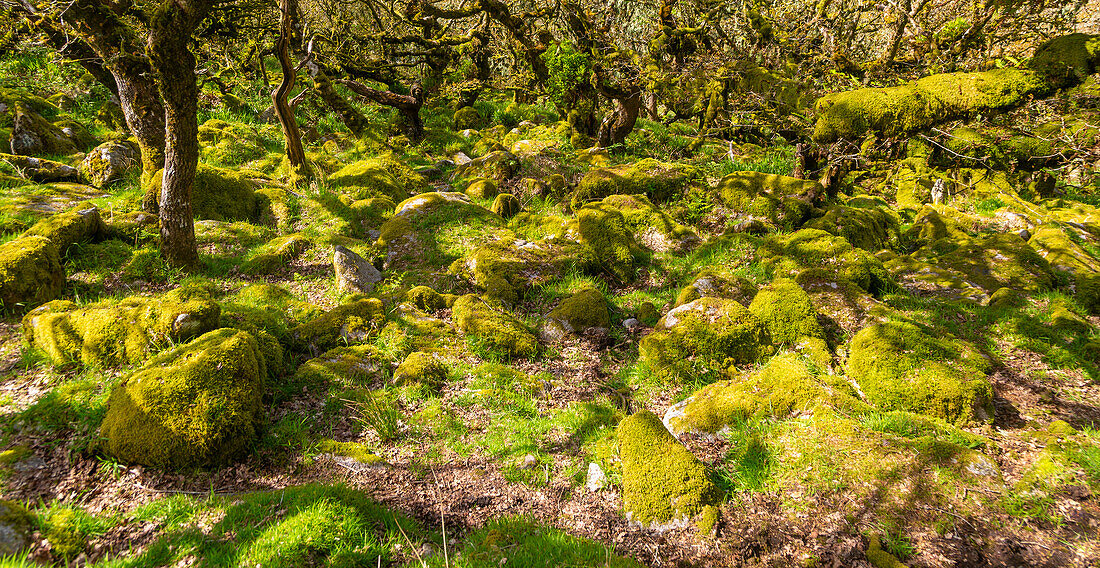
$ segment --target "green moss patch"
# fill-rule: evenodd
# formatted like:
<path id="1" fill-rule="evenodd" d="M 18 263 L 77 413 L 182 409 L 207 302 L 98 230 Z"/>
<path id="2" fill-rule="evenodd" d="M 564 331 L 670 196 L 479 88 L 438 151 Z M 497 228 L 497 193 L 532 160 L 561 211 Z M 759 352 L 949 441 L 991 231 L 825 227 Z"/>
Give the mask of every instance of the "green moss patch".
<path id="1" fill-rule="evenodd" d="M 476 336 L 508 357 L 533 357 L 538 351 L 537 339 L 524 324 L 510 314 L 494 309 L 476 295 L 468 294 L 456 300 L 452 307 L 452 311 L 457 328 L 463 333 Z"/>
<path id="2" fill-rule="evenodd" d="M 240 457 L 249 450 L 264 419 L 264 410 L 261 400 L 266 372 L 265 362 L 256 342 L 249 334 L 231 329 L 221 329 L 209 333 L 154 358 L 143 367 L 113 388 L 101 429 L 105 438 L 104 449 L 122 461 L 163 468 L 185 468 L 224 464 Z"/>
<path id="3" fill-rule="evenodd" d="M 259 214 L 259 202 L 256 192 L 257 186 L 244 174 L 199 163 L 196 172 L 192 192 L 192 210 L 194 218 L 218 221 L 246 221 L 255 220 Z M 151 204 L 158 204 L 163 176 L 163 169 L 152 175 L 144 185 L 145 195 L 142 203 Z"/>
<path id="4" fill-rule="evenodd" d="M 818 229 L 803 229 L 790 234 L 769 236 L 757 250 L 757 256 L 766 264 L 772 267 L 777 275 L 794 276 L 805 269 L 818 268 L 832 271 L 876 297 L 893 288 L 894 284 L 882 262 L 866 251 L 856 248 L 843 237 L 837 237 Z"/>
<path id="5" fill-rule="evenodd" d="M 870 402 L 886 410 L 905 410 L 940 418 L 958 424 L 989 421 L 993 418 L 992 387 L 986 376 L 991 367 L 990 362 L 970 344 L 940 330 L 934 337 L 914 324 L 903 322 L 888 322 L 870 326 L 859 332 L 851 342 L 848 375 L 858 383 Z"/>
<path id="6" fill-rule="evenodd" d="M 379 157 L 366 159 L 350 164 L 331 174 L 327 181 L 330 187 L 357 200 L 378 197 L 386 197 L 398 204 L 410 196 L 430 191 L 431 187 L 423 178 L 397 157 L 392 155 L 385 155 Z"/>
<path id="7" fill-rule="evenodd" d="M 624 419 L 617 426 L 619 453 L 622 467 L 623 505 L 629 519 L 644 525 L 659 524 L 694 518 L 717 504 L 721 496 L 720 492 L 710 480 L 704 465 L 670 434 L 658 416 L 644 409 Z"/>
<path id="8" fill-rule="evenodd" d="M 65 280 L 65 272 L 59 260 L 57 247 L 46 237 L 30 236 L 0 244 L 0 310 L 11 312 L 21 312 L 56 298 L 60 292 Z"/>
<path id="9" fill-rule="evenodd" d="M 571 198 L 571 205 L 575 210 L 594 200 L 599 200 L 614 194 L 643 194 L 655 203 L 665 203 L 677 195 L 699 174 L 692 168 L 681 164 L 665 163 L 651 158 L 647 158 L 628 165 L 592 169 L 581 179 Z"/>
<path id="10" fill-rule="evenodd" d="M 818 182 L 778 175 L 749 171 L 733 172 L 722 178 L 717 185 L 716 191 L 725 205 L 742 215 L 763 219 L 783 228 L 792 229 L 801 226 L 808 216 L 811 208 L 810 200 L 812 196 L 824 195 L 824 190 Z"/>
<path id="11" fill-rule="evenodd" d="M 375 298 L 362 298 L 336 307 L 326 313 L 293 328 L 290 332 L 292 342 L 296 349 L 318 354 L 334 347 L 340 342 L 347 344 L 362 343 L 377 333 L 385 324 L 386 314 L 381 301 Z"/>

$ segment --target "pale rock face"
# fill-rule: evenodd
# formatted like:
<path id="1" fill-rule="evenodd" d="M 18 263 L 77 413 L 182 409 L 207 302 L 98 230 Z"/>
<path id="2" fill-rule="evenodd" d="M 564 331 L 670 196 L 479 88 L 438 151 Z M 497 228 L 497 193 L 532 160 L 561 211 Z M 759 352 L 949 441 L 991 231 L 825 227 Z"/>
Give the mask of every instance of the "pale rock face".
<path id="1" fill-rule="evenodd" d="M 382 278 L 381 272 L 365 259 L 347 248 L 338 245 L 334 249 L 333 260 L 336 276 L 336 281 L 338 289 L 345 292 L 370 294 L 375 286 Z"/>
<path id="2" fill-rule="evenodd" d="M 593 462 L 589 464 L 586 482 L 587 489 L 592 492 L 597 492 L 605 488 L 609 483 L 609 481 L 599 465 Z"/>

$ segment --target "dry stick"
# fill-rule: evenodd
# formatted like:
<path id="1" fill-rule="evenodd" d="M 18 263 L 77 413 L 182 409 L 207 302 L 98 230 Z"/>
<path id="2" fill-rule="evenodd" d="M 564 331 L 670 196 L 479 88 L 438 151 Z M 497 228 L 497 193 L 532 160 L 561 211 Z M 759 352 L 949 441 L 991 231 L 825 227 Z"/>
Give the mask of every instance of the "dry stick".
<path id="1" fill-rule="evenodd" d="M 417 547 L 413 544 L 411 540 L 405 532 L 403 528 L 396 518 L 396 514 L 392 514 L 395 523 L 419 562 L 420 562 L 421 566 L 426 566 L 426 564 L 423 560 L 421 556 Z"/>

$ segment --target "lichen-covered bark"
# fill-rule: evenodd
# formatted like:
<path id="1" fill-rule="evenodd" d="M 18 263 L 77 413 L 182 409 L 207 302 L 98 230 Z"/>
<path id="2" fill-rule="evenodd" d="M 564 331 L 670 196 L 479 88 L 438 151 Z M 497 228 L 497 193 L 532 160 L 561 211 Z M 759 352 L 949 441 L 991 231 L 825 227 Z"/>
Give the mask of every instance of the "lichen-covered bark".
<path id="1" fill-rule="evenodd" d="M 171 266 L 192 267 L 198 260 L 192 213 L 191 196 L 198 159 L 197 88 L 194 56 L 188 47 L 192 32 L 210 6 L 210 1 L 164 0 L 151 17 L 149 39 L 147 48 L 152 66 L 157 75 L 160 94 L 164 101 L 165 116 L 164 129 L 166 138 L 164 171 L 159 201 L 160 239 L 161 254 Z"/>
<path id="2" fill-rule="evenodd" d="M 337 92 L 328 76 L 318 62 L 312 59 L 306 62 L 306 68 L 314 84 L 314 90 L 329 108 L 338 115 L 351 132 L 357 136 L 361 136 L 366 128 L 367 124 L 366 118 Z"/>
<path id="3" fill-rule="evenodd" d="M 416 142 L 423 137 L 423 123 L 419 113 L 423 103 L 423 90 L 418 82 L 412 87 L 410 95 L 402 95 L 389 91 L 383 91 L 370 88 L 356 81 L 348 79 L 341 79 L 336 81 L 344 85 L 357 94 L 374 102 L 395 108 L 401 113 L 405 121 L 406 134 L 411 141 Z"/>

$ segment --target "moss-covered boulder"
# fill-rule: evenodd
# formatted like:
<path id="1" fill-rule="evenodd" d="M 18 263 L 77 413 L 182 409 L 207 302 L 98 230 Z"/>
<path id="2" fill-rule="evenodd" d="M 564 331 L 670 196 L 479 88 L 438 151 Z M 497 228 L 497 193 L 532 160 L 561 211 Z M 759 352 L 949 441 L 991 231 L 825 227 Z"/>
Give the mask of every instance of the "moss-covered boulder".
<path id="1" fill-rule="evenodd" d="M 458 330 L 465 334 L 474 336 L 491 348 L 497 350 L 510 357 L 531 357 L 538 353 L 538 340 L 526 325 L 510 314 L 493 308 L 476 295 L 468 294 L 457 299 L 452 306 L 452 313 Z"/>
<path id="2" fill-rule="evenodd" d="M 966 282 L 990 294 L 1003 286 L 1029 292 L 1045 291 L 1053 287 L 1055 279 L 1049 263 L 1032 248 L 1018 234 L 993 234 L 987 237 L 959 239 L 945 238 L 923 247 L 910 255 L 912 259 L 945 268 L 964 275 Z"/>
<path id="3" fill-rule="evenodd" d="M 75 209 L 67 212 L 55 214 L 39 221 L 30 227 L 22 236 L 39 236 L 47 238 L 57 249 L 60 256 L 65 257 L 71 246 L 78 243 L 99 241 L 106 235 L 106 227 L 101 217 L 99 209 L 93 205 L 87 208 Z"/>
<path id="4" fill-rule="evenodd" d="M 795 281 L 807 294 L 816 312 L 823 317 L 822 327 L 828 338 L 836 344 L 843 338 L 852 336 L 871 322 L 876 321 L 885 314 L 886 308 L 878 301 L 864 290 L 836 273 L 825 269 L 807 269 L 798 274 Z"/>
<path id="5" fill-rule="evenodd" d="M 201 164 L 197 166 L 192 193 L 192 211 L 195 219 L 222 221 L 250 221 L 258 218 L 259 202 L 256 192 L 257 185 L 242 173 Z M 164 170 L 159 170 L 144 184 L 143 208 L 147 211 L 157 211 Z"/>
<path id="6" fill-rule="evenodd" d="M 776 346 L 784 345 L 795 349 L 804 354 L 819 367 L 827 368 L 832 360 L 825 340 L 826 336 L 817 319 L 817 313 L 808 294 L 792 279 L 777 279 L 757 292 L 748 308 L 764 325 L 771 343 Z"/>
<path id="7" fill-rule="evenodd" d="M 293 347 L 301 351 L 306 351 L 315 355 L 336 347 L 339 343 L 350 344 L 362 343 L 377 333 L 386 322 L 386 313 L 381 301 L 376 298 L 361 298 L 338 306 L 307 322 L 294 327 L 290 332 Z"/>
<path id="8" fill-rule="evenodd" d="M 9 176 L 4 173 L 5 186 L 12 187 L 30 183 L 24 180 L 31 180 L 42 183 L 63 182 L 78 182 L 80 178 L 80 171 L 76 168 L 63 163 L 38 157 L 9 154 L 0 152 L 0 160 L 16 169 L 21 177 Z"/>
<path id="9" fill-rule="evenodd" d="M 909 228 L 904 234 L 904 242 L 925 245 L 944 238 L 963 239 L 970 237 L 968 230 L 974 227 L 974 220 L 968 218 L 954 208 L 947 206 L 940 206 L 924 205 L 916 214 Z"/>
<path id="10" fill-rule="evenodd" d="M 843 206 L 834 206 L 827 209 L 824 215 L 806 223 L 803 228 L 816 228 L 844 238 L 854 246 L 872 252 L 885 248 L 889 248 L 898 241 L 900 220 L 896 213 L 885 207 L 867 208 Z"/>
<path id="11" fill-rule="evenodd" d="M 811 198 L 825 194 L 821 184 L 815 181 L 750 171 L 742 171 L 729 174 L 719 181 L 716 191 L 724 204 L 741 215 L 762 219 L 781 227 L 791 229 L 799 227 L 807 218 L 811 209 Z"/>
<path id="12" fill-rule="evenodd" d="M 621 213 L 638 243 L 655 252 L 671 252 L 683 253 L 690 250 L 700 243 L 700 238 L 692 229 L 678 223 L 667 213 L 642 194 L 626 195 L 617 194 L 606 197 L 598 205 L 614 208 Z"/>
<path id="13" fill-rule="evenodd" d="M 706 268 L 696 273 L 687 285 L 680 289 L 672 307 L 677 307 L 703 297 L 708 297 L 722 298 L 734 300 L 743 305 L 748 305 L 757 294 L 757 286 L 749 280 L 721 268 Z"/>
<path id="14" fill-rule="evenodd" d="M 895 285 L 880 260 L 865 250 L 856 248 L 844 238 L 835 236 L 818 229 L 802 229 L 790 234 L 769 236 L 756 251 L 757 257 L 773 268 L 778 276 L 795 276 L 803 270 L 814 268 L 822 268 L 836 273 L 877 297 Z"/>
<path id="15" fill-rule="evenodd" d="M 629 227 L 623 214 L 613 207 L 601 204 L 590 204 L 577 211 L 576 219 L 568 225 L 566 236 L 580 243 L 589 269 L 608 273 L 620 282 L 631 282 L 635 276 L 636 261 L 643 257 L 644 252 L 638 245 Z"/>
<path id="16" fill-rule="evenodd" d="M 241 267 L 241 272 L 249 275 L 272 274 L 284 269 L 304 252 L 309 249 L 312 244 L 310 240 L 299 232 L 275 238 L 260 246 L 245 262 Z"/>
<path id="17" fill-rule="evenodd" d="M 793 353 L 782 353 L 772 358 L 760 369 L 731 380 L 724 380 L 705 386 L 686 399 L 668 408 L 662 420 L 671 433 L 678 436 L 684 433 L 717 433 L 754 418 L 772 418 L 781 419 L 822 406 L 838 407 L 850 410 L 862 405 L 854 388 L 841 378 L 816 372 L 808 367 L 804 359 Z"/>
<path id="18" fill-rule="evenodd" d="M 468 129 L 478 129 L 484 126 L 485 121 L 480 115 L 476 108 L 470 106 L 466 106 L 455 111 L 452 124 L 455 131 L 460 131 Z"/>
<path id="19" fill-rule="evenodd" d="M 511 219 L 523 210 L 523 206 L 519 199 L 514 195 L 510 193 L 504 193 L 496 196 L 490 210 L 504 219 Z"/>
<path id="20" fill-rule="evenodd" d="M 34 307 L 54 299 L 60 293 L 66 277 L 64 269 L 60 262 L 57 248 L 49 239 L 39 236 L 30 236 L 16 239 L 0 245 L 0 309 L 9 312 L 20 312 Z"/>
<path id="21" fill-rule="evenodd" d="M 561 239 L 544 239 L 532 242 L 508 234 L 506 237 L 483 244 L 450 267 L 451 271 L 465 276 L 485 291 L 486 297 L 511 304 L 516 302 L 533 286 L 540 286 L 563 274 L 573 267 L 584 262 L 586 252 L 575 243 Z"/>
<path id="22" fill-rule="evenodd" d="M 505 221 L 489 210 L 473 202 L 465 194 L 454 192 L 427 192 L 410 198 L 398 204 L 392 217 L 382 224 L 377 244 L 386 249 L 386 268 L 399 267 L 404 269 L 417 268 L 433 269 L 438 266 L 448 264 L 489 242 L 493 242 L 512 235 L 505 227 Z"/>
<path id="23" fill-rule="evenodd" d="M 400 203 L 413 195 L 431 191 L 431 187 L 423 177 L 394 155 L 384 155 L 379 157 L 365 159 L 345 166 L 328 177 L 328 183 L 330 187 L 355 199 L 363 199 L 377 197 L 387 197 L 395 203 Z"/>
<path id="24" fill-rule="evenodd" d="M 494 180 L 488 179 L 477 179 L 468 185 L 465 192 L 470 197 L 476 199 L 482 199 L 486 200 L 496 198 L 499 192 L 498 184 Z"/>
<path id="25" fill-rule="evenodd" d="M 210 332 L 153 358 L 143 367 L 113 387 L 101 427 L 104 450 L 121 461 L 160 468 L 186 468 L 222 465 L 239 458 L 248 452 L 256 439 L 265 417 L 262 401 L 266 371 L 265 362 L 256 341 L 247 333 L 227 328 Z"/>
<path id="26" fill-rule="evenodd" d="M 758 358 L 770 350 L 764 324 L 744 306 L 733 300 L 704 297 L 672 309 L 658 321 L 653 332 L 642 339 L 639 345 L 640 358 L 660 377 L 681 380 L 723 376 L 732 365 L 755 363 Z"/>
<path id="27" fill-rule="evenodd" d="M 1028 245 L 1046 259 L 1052 268 L 1070 273 L 1074 275 L 1100 273 L 1100 260 L 1091 254 L 1064 229 L 1057 225 L 1047 225 L 1036 229 L 1028 241 Z"/>
<path id="28" fill-rule="evenodd" d="M 132 140 L 111 140 L 97 146 L 87 153 L 80 166 L 80 173 L 91 185 L 102 188 L 126 178 L 137 171 L 141 163 L 140 149 Z"/>
<path id="29" fill-rule="evenodd" d="M 351 345 L 331 349 L 316 357 L 303 362 L 295 372 L 295 381 L 300 384 L 309 385 L 334 385 L 353 388 L 362 387 L 377 388 L 382 386 L 392 373 L 393 367 L 390 361 L 384 357 L 378 349 L 370 345 Z"/>
<path id="30" fill-rule="evenodd" d="M 496 149 L 482 156 L 460 165 L 456 168 L 452 177 L 458 179 L 484 178 L 500 183 L 504 182 L 512 178 L 519 169 L 520 163 L 517 157 L 504 149 Z"/>
<path id="31" fill-rule="evenodd" d="M 578 209 L 591 201 L 600 200 L 613 194 L 643 194 L 655 203 L 663 203 L 671 199 L 684 189 L 698 174 L 692 167 L 679 164 L 665 163 L 651 158 L 647 158 L 628 165 L 595 168 L 589 171 L 580 181 L 571 198 L 571 207 Z"/>
<path id="32" fill-rule="evenodd" d="M 873 325 L 861 330 L 852 340 L 848 365 L 848 376 L 857 382 L 869 402 L 885 410 L 904 410 L 940 418 L 956 424 L 990 421 L 993 417 L 993 390 L 987 376 L 992 364 L 974 346 L 941 330 L 929 333 L 912 323 L 892 321 Z"/>
<path id="33" fill-rule="evenodd" d="M 64 118 L 54 122 L 53 125 L 57 128 L 71 141 L 78 151 L 87 151 L 99 144 L 99 140 L 82 124 L 69 118 Z"/>
<path id="34" fill-rule="evenodd" d="M 416 307 L 427 312 L 432 312 L 444 309 L 447 305 L 443 295 L 440 294 L 430 287 L 421 285 L 412 288 L 406 294 L 406 300 L 410 302 Z"/>
<path id="35" fill-rule="evenodd" d="M 642 410 L 622 420 L 617 427 L 618 450 L 622 468 L 623 504 L 629 520 L 646 525 L 658 525 L 674 522 L 682 523 L 692 519 L 718 504 L 722 492 L 710 481 L 705 465 L 671 435 L 657 416 L 650 411 Z"/>
<path id="36" fill-rule="evenodd" d="M 393 373 L 393 383 L 399 385 L 410 385 L 419 384 L 434 390 L 439 390 L 446 382 L 448 374 L 447 365 L 435 354 L 421 351 L 417 351 L 409 354 Z"/>
<path id="37" fill-rule="evenodd" d="M 257 131 L 249 125 L 241 123 L 232 123 L 217 119 L 211 119 L 199 126 L 197 136 L 200 144 L 202 160 L 207 163 L 230 167 L 235 167 L 263 157 L 267 154 L 266 150 L 263 146 L 261 137 Z"/>
<path id="38" fill-rule="evenodd" d="M 592 288 L 586 288 L 561 301 L 546 317 L 546 323 L 540 331 L 543 336 L 550 340 L 562 339 L 572 334 L 582 334 L 591 328 L 609 329 L 611 325 L 610 313 L 608 307 L 608 301 L 599 290 Z"/>
<path id="39" fill-rule="evenodd" d="M 119 300 L 106 300 L 84 306 L 77 306 L 71 302 L 60 300 L 43 305 L 26 314 L 22 321 L 24 338 L 30 345 L 40 349 L 56 364 L 78 361 L 90 366 L 102 368 L 142 362 L 151 353 L 174 342 L 184 341 L 219 327 L 221 311 L 220 305 L 213 300 L 209 288 L 188 286 L 179 288 L 159 297 L 134 296 Z"/>
<path id="40" fill-rule="evenodd" d="M 12 154 L 31 156 L 58 155 L 68 155 L 76 152 L 77 148 L 67 135 L 60 129 L 44 118 L 29 106 L 21 102 L 16 102 L 13 107 L 13 121 L 10 144 Z"/>

